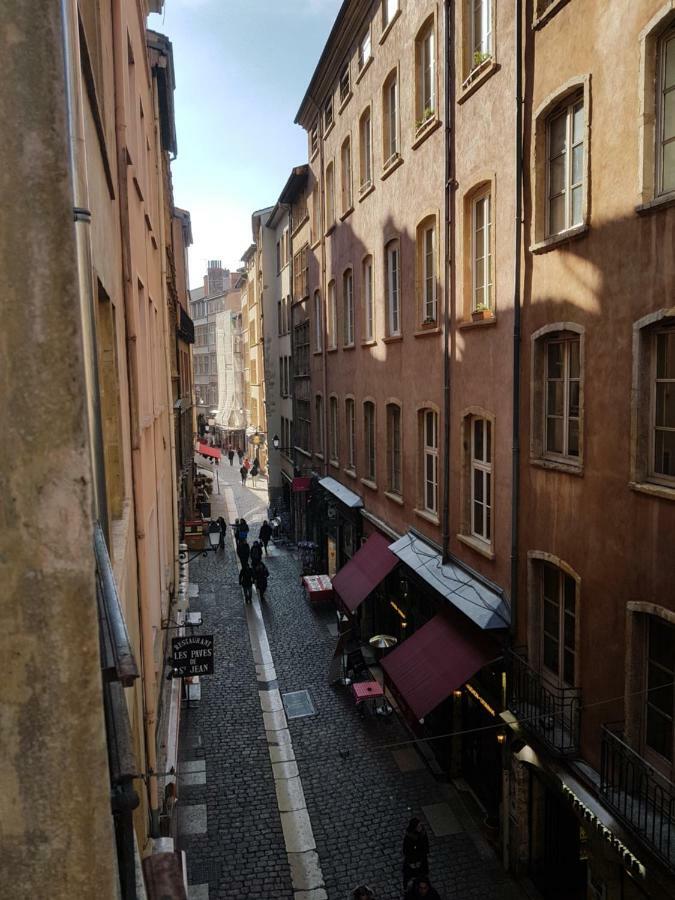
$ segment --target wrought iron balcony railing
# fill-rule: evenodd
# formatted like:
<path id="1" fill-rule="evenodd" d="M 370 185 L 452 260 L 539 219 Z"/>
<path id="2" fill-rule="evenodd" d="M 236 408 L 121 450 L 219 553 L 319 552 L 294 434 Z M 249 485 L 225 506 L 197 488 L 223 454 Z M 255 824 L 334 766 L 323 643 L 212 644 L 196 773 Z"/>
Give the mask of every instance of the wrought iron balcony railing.
<path id="1" fill-rule="evenodd" d="M 508 655 L 508 707 L 518 718 L 524 728 L 544 742 L 557 755 L 574 756 L 579 752 L 580 713 L 580 690 L 576 688 L 559 688 L 548 683 L 541 674 L 532 668 L 522 654 L 511 650 Z"/>
<path id="2" fill-rule="evenodd" d="M 675 785 L 659 773 L 643 758 L 626 743 L 621 725 L 604 725 L 603 729 L 601 751 L 601 793 L 606 803 L 641 840 L 673 870 L 675 870 Z"/>

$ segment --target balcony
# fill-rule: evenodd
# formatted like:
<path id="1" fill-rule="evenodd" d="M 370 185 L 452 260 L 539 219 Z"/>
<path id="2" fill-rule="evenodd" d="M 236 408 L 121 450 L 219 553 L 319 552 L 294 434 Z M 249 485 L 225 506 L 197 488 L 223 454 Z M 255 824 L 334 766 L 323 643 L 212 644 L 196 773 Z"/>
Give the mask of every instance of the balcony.
<path id="1" fill-rule="evenodd" d="M 545 743 L 557 756 L 576 756 L 579 751 L 580 712 L 580 692 L 578 688 L 560 688 L 547 683 L 542 674 L 530 667 L 524 655 L 511 650 L 508 655 L 509 659 L 508 686 L 508 707 L 517 717 L 523 728 Z"/>
<path id="2" fill-rule="evenodd" d="M 671 870 L 675 871 L 675 785 L 660 774 L 625 742 L 625 738 L 620 725 L 603 725 L 601 753 L 601 794 L 605 802 L 618 816 Z"/>

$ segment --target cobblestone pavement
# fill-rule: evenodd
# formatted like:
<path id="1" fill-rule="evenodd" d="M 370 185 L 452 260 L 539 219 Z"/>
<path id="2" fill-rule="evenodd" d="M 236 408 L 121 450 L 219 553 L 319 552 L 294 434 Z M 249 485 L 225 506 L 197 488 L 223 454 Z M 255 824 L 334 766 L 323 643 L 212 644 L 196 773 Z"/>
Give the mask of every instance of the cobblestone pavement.
<path id="1" fill-rule="evenodd" d="M 501 868 L 496 857 L 474 826 L 457 791 L 438 782 L 413 751 L 410 771 L 402 771 L 389 745 L 411 740 L 395 715 L 385 718 L 358 712 L 346 688 L 329 686 L 326 676 L 335 646 L 333 609 L 310 609 L 302 591 L 297 559 L 290 553 L 274 547 L 267 562 L 270 578 L 264 617 L 281 693 L 308 689 L 317 713 L 313 716 L 288 721 L 329 900 L 347 900 L 350 890 L 364 881 L 374 889 L 377 900 L 398 900 L 401 896 L 401 844 L 407 820 L 414 814 L 428 821 L 439 810 L 445 826 L 435 833 L 429 825 L 431 879 L 443 900 L 515 900 L 524 896 Z M 214 633 L 216 645 L 215 675 L 202 679 L 202 702 L 182 712 L 180 755 L 182 760 L 206 759 L 206 784 L 181 786 L 180 805 L 207 804 L 207 834 L 182 836 L 180 846 L 187 851 L 189 883 L 209 886 L 208 898 L 293 898 L 293 893 L 263 724 L 234 551 L 228 534 L 225 551 L 191 563 L 190 581 L 199 585 L 200 596 L 190 607 L 203 611 L 202 633 Z M 247 517 L 253 541 L 266 511 L 266 482 L 259 478 L 257 491 L 241 487 L 237 468 L 220 465 L 221 498 L 214 498 L 213 516 L 220 515 L 227 484 L 234 494 L 238 514 Z"/>

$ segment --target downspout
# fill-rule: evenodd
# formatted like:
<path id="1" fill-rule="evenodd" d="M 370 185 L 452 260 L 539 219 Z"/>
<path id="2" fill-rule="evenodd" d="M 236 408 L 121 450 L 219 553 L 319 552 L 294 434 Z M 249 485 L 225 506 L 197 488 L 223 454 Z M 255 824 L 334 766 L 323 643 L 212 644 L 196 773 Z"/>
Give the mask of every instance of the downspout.
<path id="1" fill-rule="evenodd" d="M 321 291 L 324 298 L 322 308 L 327 309 L 327 282 L 325 233 L 326 229 L 325 214 L 325 183 L 324 160 L 324 144 L 321 126 L 321 119 L 320 108 L 314 99 L 310 98 L 317 112 L 317 127 L 319 142 L 320 175 L 319 182 L 320 211 L 321 269 Z M 327 387 L 327 323 L 326 318 L 324 314 L 324 338 L 322 358 L 323 382 L 323 402 L 322 441 L 323 459 L 322 464 L 324 477 L 328 474 L 327 463 L 328 454 L 327 431 L 327 408 L 328 404 Z"/>
<path id="2" fill-rule="evenodd" d="M 127 45 L 122 15 L 122 0 L 112 0 L 113 54 L 115 105 L 115 127 L 122 258 L 125 325 L 127 344 L 127 374 L 129 401 L 132 462 L 132 474 L 136 552 L 138 606 L 141 631 L 141 648 L 145 747 L 151 837 L 159 836 L 159 811 L 157 778 L 156 721 L 156 704 L 155 700 L 153 634 L 152 624 L 143 606 L 143 566 L 145 533 L 142 518 L 142 487 L 138 470 L 140 449 L 139 412 L 134 390 L 138 383 L 136 352 L 138 321 L 134 300 L 131 266 L 131 245 L 130 241 L 126 137 L 127 131 L 124 82 L 124 49 Z"/>
<path id="3" fill-rule="evenodd" d="M 72 186 L 77 260 L 78 292 L 82 333 L 83 364 L 86 396 L 85 401 L 90 454 L 94 516 L 102 528 L 107 544 L 110 544 L 105 472 L 105 464 L 96 337 L 96 299 L 94 295 L 91 242 L 89 196 L 86 163 L 86 151 L 82 85 L 80 65 L 79 18 L 76 0 L 61 0 L 67 117 L 69 134 L 69 158 Z"/>
<path id="4" fill-rule="evenodd" d="M 455 199 L 456 187 L 454 154 L 452 149 L 455 127 L 455 103 L 454 17 L 450 15 L 450 2 L 445 2 L 444 7 L 444 27 L 445 31 L 444 54 L 445 124 L 445 154 L 444 169 L 445 191 L 444 226 L 444 382 L 444 429 L 445 465 L 443 493 L 442 548 L 444 561 L 448 557 L 450 536 L 450 512 L 449 508 L 451 467 L 451 323 L 454 319 L 456 301 L 455 264 Z"/>

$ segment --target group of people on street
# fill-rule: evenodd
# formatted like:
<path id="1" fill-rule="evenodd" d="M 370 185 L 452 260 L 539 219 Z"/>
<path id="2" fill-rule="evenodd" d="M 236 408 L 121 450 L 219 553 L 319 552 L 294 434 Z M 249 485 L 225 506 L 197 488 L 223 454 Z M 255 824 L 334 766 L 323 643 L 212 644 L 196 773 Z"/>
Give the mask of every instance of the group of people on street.
<path id="1" fill-rule="evenodd" d="M 402 875 L 404 900 L 440 900 L 440 895 L 433 887 L 429 879 L 429 867 L 428 863 L 429 847 L 429 841 L 423 824 L 418 818 L 414 817 L 409 820 L 403 842 L 403 860 Z M 377 900 L 373 890 L 366 885 L 361 885 L 352 892 L 350 900 Z"/>
<path id="2" fill-rule="evenodd" d="M 236 452 L 231 446 L 226 453 L 231 467 L 233 463 L 235 452 L 238 457 L 240 465 L 242 463 L 244 456 L 243 452 L 240 447 L 236 447 Z"/>
<path id="3" fill-rule="evenodd" d="M 252 464 L 247 457 L 244 458 L 240 468 L 240 473 L 242 486 L 246 485 L 247 478 L 251 476 L 252 485 L 255 489 L 256 483 L 256 479 L 259 474 L 259 461 L 257 457 L 254 460 Z"/>
<path id="4" fill-rule="evenodd" d="M 236 519 L 234 526 L 237 545 L 237 553 L 241 566 L 239 577 L 239 582 L 243 590 L 245 602 L 251 602 L 253 584 L 256 587 L 260 600 L 264 601 L 269 579 L 269 571 L 262 560 L 263 554 L 268 555 L 268 544 L 271 537 L 271 529 L 266 519 L 261 526 L 258 540 L 254 541 L 251 547 L 248 543 L 249 527 L 245 519 Z"/>

